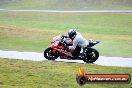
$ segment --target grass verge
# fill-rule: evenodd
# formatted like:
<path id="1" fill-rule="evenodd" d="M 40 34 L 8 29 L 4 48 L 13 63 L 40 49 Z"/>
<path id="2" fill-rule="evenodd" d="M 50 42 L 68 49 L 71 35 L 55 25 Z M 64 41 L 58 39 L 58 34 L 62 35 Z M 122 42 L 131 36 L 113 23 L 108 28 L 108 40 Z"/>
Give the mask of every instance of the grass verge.
<path id="1" fill-rule="evenodd" d="M 1 8 L 14 9 L 48 9 L 55 10 L 53 9 L 58 10 L 87 10 L 91 9 L 89 10 L 94 9 L 113 9 L 111 10 L 116 9 L 132 9 L 132 5 L 131 7 L 132 1 L 130 0 L 69 0 L 71 1 L 67 0 L 36 0 L 38 1 L 34 0 L 12 0 L 14 1 L 8 0 L 1 0 L 0 5 Z"/>
<path id="2" fill-rule="evenodd" d="M 131 68 L 117 67 L 112 67 L 100 66 L 89 64 L 68 63 L 62 62 L 52 62 L 46 61 L 42 62 L 28 61 L 21 60 L 3 59 L 1 57 L 0 62 L 0 88 L 78 88 L 80 87 L 76 82 L 76 74 L 78 73 L 78 69 L 80 66 L 86 70 L 86 73 L 91 74 L 128 74 L 132 75 L 132 70 Z M 129 84 L 89 84 L 82 86 L 82 88 L 125 88 L 132 88 L 132 82 Z"/>

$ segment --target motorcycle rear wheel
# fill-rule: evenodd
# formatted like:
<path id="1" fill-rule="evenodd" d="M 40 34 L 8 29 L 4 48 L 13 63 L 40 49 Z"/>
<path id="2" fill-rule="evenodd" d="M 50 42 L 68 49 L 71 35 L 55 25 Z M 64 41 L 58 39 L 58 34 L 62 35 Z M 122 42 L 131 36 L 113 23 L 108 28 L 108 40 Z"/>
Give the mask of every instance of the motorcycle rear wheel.
<path id="1" fill-rule="evenodd" d="M 53 53 L 53 49 L 51 47 L 47 48 L 44 52 L 44 57 L 49 60 L 54 60 L 58 58 L 60 56 L 56 53 Z"/>
<path id="2" fill-rule="evenodd" d="M 92 48 L 90 48 L 86 49 L 86 53 L 85 51 L 86 54 L 84 58 L 83 57 L 83 61 L 87 63 L 91 63 L 95 62 L 98 58 L 99 57 L 99 53 L 96 49 Z"/>

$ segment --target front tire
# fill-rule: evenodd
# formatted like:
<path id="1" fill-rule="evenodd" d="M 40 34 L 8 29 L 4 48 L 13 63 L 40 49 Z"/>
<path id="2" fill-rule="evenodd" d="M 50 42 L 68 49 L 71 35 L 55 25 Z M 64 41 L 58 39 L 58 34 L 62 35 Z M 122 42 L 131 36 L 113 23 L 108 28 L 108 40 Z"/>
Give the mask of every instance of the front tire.
<path id="1" fill-rule="evenodd" d="M 47 48 L 44 52 L 44 57 L 49 60 L 54 60 L 58 58 L 60 56 L 56 53 L 53 53 L 53 49 L 51 47 Z"/>
<path id="2" fill-rule="evenodd" d="M 87 48 L 89 49 L 86 49 L 85 54 L 86 52 L 85 58 L 82 60 L 87 63 L 91 63 L 95 62 L 98 58 L 99 56 L 99 52 L 95 49 L 91 48 Z"/>

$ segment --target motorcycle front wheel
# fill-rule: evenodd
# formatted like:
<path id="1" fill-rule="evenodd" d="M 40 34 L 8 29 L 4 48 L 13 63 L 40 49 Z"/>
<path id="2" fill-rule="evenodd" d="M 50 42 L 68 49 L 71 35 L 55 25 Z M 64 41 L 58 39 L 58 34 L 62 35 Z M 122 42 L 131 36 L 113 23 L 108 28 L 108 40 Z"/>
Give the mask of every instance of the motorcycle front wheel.
<path id="1" fill-rule="evenodd" d="M 60 56 L 56 53 L 53 53 L 53 49 L 50 47 L 46 49 L 45 49 L 44 53 L 44 57 L 49 60 L 54 60 L 58 58 Z"/>
<path id="2" fill-rule="evenodd" d="M 86 48 L 85 54 L 85 58 L 84 56 L 83 61 L 87 63 L 91 63 L 95 62 L 98 58 L 99 57 L 99 53 L 96 49 L 92 48 L 88 48 L 87 50 Z"/>

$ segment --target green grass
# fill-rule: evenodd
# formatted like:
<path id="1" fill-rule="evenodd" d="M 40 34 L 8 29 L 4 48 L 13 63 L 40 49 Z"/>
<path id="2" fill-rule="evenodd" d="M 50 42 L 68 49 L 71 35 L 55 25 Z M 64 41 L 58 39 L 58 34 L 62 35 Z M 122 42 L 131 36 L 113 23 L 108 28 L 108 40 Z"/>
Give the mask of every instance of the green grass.
<path id="1" fill-rule="evenodd" d="M 7 25 L 11 25 L 23 28 L 37 28 L 42 29 L 59 30 L 63 30 L 65 31 L 69 29 L 67 28 L 74 27 L 79 29 L 79 31 L 84 32 L 95 33 L 100 34 L 98 33 L 105 34 L 115 34 L 132 35 L 131 28 L 132 27 L 131 24 L 132 19 L 131 18 L 132 13 L 49 13 L 25 12 L 1 12 L 0 17 L 0 24 Z"/>
<path id="2" fill-rule="evenodd" d="M 132 30 L 131 32 L 132 26 L 132 18 L 131 13 L 47 13 L 27 12 L 22 12 L 24 13 L 18 12 L 6 12 L 1 11 L 0 18 L 0 49 L 5 50 L 10 50 L 29 51 L 42 52 L 45 48 L 49 46 L 50 42 L 52 39 L 52 37 L 61 34 L 66 34 L 69 28 L 77 28 L 79 32 L 80 32 L 88 39 L 92 38 L 93 39 L 97 39 L 103 41 L 98 45 L 94 47 L 99 50 L 100 54 L 100 55 L 111 56 L 113 56 L 132 57 L 132 46 L 131 48 L 132 42 Z"/>
<path id="3" fill-rule="evenodd" d="M 76 81 L 76 74 L 78 74 L 78 69 L 80 66 L 85 69 L 87 74 L 128 74 L 132 75 L 132 70 L 131 68 L 117 67 L 111 67 L 101 66 L 86 64 L 71 63 L 59 62 L 50 62 L 46 61 L 42 62 L 26 61 L 20 60 L 2 59 L 1 57 L 0 62 L 0 88 L 80 88 Z M 132 88 L 132 82 L 129 84 L 87 84 L 83 86 L 80 87 L 84 88 L 125 88 Z"/>
<path id="4" fill-rule="evenodd" d="M 130 0 L 12 0 L 14 1 L 10 0 L 1 0 L 0 4 L 0 8 L 13 9 L 44 9 L 59 10 L 87 10 L 91 9 L 89 10 L 94 9 L 132 9 L 132 1 Z"/>

